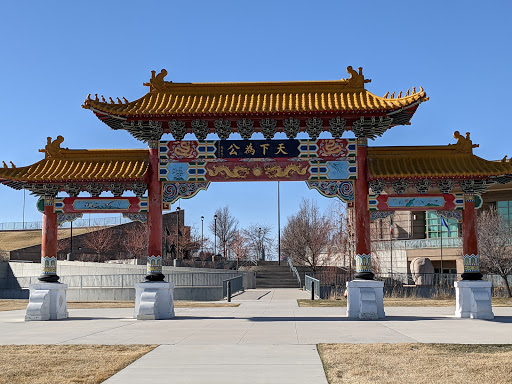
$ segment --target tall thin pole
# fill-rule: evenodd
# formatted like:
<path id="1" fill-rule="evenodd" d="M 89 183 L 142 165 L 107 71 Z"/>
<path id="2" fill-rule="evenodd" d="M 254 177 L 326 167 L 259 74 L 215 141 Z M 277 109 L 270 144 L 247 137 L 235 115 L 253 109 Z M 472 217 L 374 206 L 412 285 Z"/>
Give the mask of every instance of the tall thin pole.
<path id="1" fill-rule="evenodd" d="M 280 183 L 278 180 L 277 184 L 278 182 L 278 265 L 280 265 L 281 257 L 281 252 L 280 233 Z"/>
<path id="2" fill-rule="evenodd" d="M 440 282 L 442 281 L 443 277 L 443 226 L 441 223 L 441 229 L 440 234 L 441 238 L 440 245 Z"/>
<path id="3" fill-rule="evenodd" d="M 179 219 L 180 207 L 178 207 L 176 208 L 177 216 L 177 226 L 176 233 L 177 237 L 176 248 L 176 257 L 178 260 L 179 256 Z"/>
<path id="4" fill-rule="evenodd" d="M 25 207 L 26 199 L 25 194 L 26 190 L 24 188 L 23 201 L 22 217 L 23 225 L 22 223 L 23 228 L 21 229 L 25 229 Z"/>
<path id="5" fill-rule="evenodd" d="M 201 257 L 203 256 L 204 252 L 204 245 L 203 228 L 204 220 L 204 216 L 201 216 L 201 255 L 202 253 Z"/>
<path id="6" fill-rule="evenodd" d="M 217 215 L 214 215 L 214 255 L 215 257 L 217 253 L 216 242 L 217 238 L 216 237 L 216 230 L 217 224 L 216 226 L 217 219 Z"/>
<path id="7" fill-rule="evenodd" d="M 71 220 L 70 225 L 70 254 L 74 253 L 73 252 L 73 220 Z"/>

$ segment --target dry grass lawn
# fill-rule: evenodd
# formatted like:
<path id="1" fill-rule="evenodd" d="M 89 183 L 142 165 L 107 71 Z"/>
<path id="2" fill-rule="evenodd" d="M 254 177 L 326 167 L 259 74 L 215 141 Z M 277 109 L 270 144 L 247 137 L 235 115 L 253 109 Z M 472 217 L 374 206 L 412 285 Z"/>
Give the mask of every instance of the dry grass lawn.
<path id="1" fill-rule="evenodd" d="M 122 346 L 88 345 L 8 345 L 0 347 L 0 384 L 22 384 L 26 383 L 35 384 L 76 383 L 100 383 L 156 347 L 156 345 L 126 345 Z"/>
<path id="2" fill-rule="evenodd" d="M 390 307 L 455 307 L 456 302 L 454 298 L 384 298 L 384 305 Z M 301 307 L 346 307 L 347 303 L 345 297 L 338 300 L 321 300 L 299 299 L 297 304 Z M 512 307 L 512 298 L 492 298 L 492 306 L 497 307 Z"/>
<path id="3" fill-rule="evenodd" d="M 68 309 L 87 309 L 110 308 L 134 308 L 134 301 L 114 301 L 94 302 L 90 302 L 68 301 Z M 237 307 L 241 304 L 233 303 L 206 302 L 188 301 L 175 301 L 174 304 L 175 308 L 181 308 L 188 307 L 186 308 L 209 307 Z M 0 299 L 0 311 L 5 311 L 26 309 L 29 300 L 20 300 Z"/>
<path id="4" fill-rule="evenodd" d="M 440 383 L 454 383 L 461 384 L 488 383 L 499 384 L 512 383 L 512 370 L 510 364 L 512 360 L 512 345 L 413 344 L 319 344 L 318 349 L 330 384 L 351 384 L 378 383 L 382 384 L 413 383 L 429 384 Z"/>

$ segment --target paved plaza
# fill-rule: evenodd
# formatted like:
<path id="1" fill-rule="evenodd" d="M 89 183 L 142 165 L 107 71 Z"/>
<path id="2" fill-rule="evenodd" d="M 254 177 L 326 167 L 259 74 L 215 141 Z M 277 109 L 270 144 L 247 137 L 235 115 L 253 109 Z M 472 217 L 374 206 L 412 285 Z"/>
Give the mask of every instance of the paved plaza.
<path id="1" fill-rule="evenodd" d="M 265 290 L 258 289 L 245 292 L 233 298 L 233 302 L 241 303 L 240 307 L 196 308 L 176 308 L 176 318 L 171 320 L 139 321 L 132 319 L 133 309 L 70 309 L 68 320 L 40 322 L 24 322 L 24 311 L 0 312 L 0 344 L 157 344 L 161 345 L 111 378 L 105 383 L 139 383 L 170 380 L 174 383 L 327 383 L 316 347 L 317 343 L 485 343 L 512 344 L 512 308 L 494 308 L 495 319 L 491 321 L 454 318 L 454 308 L 386 307 L 386 319 L 375 321 L 359 321 L 346 318 L 346 308 L 298 308 L 296 299 L 309 297 L 308 293 L 295 289 L 281 289 Z"/>

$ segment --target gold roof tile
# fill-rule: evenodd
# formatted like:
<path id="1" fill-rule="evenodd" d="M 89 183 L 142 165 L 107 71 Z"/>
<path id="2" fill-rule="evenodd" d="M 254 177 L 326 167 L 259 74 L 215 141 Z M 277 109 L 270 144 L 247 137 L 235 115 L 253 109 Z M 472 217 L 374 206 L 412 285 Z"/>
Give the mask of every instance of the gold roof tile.
<path id="1" fill-rule="evenodd" d="M 5 180 L 28 182 L 54 182 L 72 180 L 77 182 L 86 181 L 109 181 L 113 180 L 122 181 L 143 180 L 148 168 L 148 151 L 144 149 L 136 150 L 77 150 L 61 149 L 56 156 L 50 156 L 30 166 L 14 168 L 0 168 L 0 179 Z"/>
<path id="2" fill-rule="evenodd" d="M 364 88 L 364 83 L 369 82 L 362 74 L 362 68 L 358 74 L 349 66 L 351 78 L 331 81 L 222 83 L 174 83 L 164 81 L 165 69 L 157 76 L 153 70 L 153 78 L 146 85 L 150 86 L 150 92 L 134 102 L 113 104 L 88 96 L 83 105 L 84 108 L 93 109 L 108 114 L 124 117 L 155 115 L 163 116 L 209 114 L 236 114 L 298 112 L 324 112 L 393 110 L 406 107 L 416 102 L 429 100 L 422 88 L 403 97 L 389 98 L 387 93 L 384 97 L 376 96 Z"/>

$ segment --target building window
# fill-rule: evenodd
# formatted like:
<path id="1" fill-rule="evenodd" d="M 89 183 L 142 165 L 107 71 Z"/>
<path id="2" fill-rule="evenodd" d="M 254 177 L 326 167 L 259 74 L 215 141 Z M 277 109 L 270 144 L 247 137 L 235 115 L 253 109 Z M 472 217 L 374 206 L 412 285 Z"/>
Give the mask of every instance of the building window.
<path id="1" fill-rule="evenodd" d="M 512 201 L 498 201 L 497 204 L 497 209 L 498 213 L 502 216 L 509 226 L 512 224 Z"/>
<path id="2" fill-rule="evenodd" d="M 426 227 L 427 233 L 427 238 L 440 238 L 442 235 L 442 238 L 455 238 L 459 237 L 459 229 L 460 225 L 456 219 L 444 219 L 448 227 L 442 224 L 441 217 L 437 215 L 436 211 L 427 211 L 427 223 Z"/>

